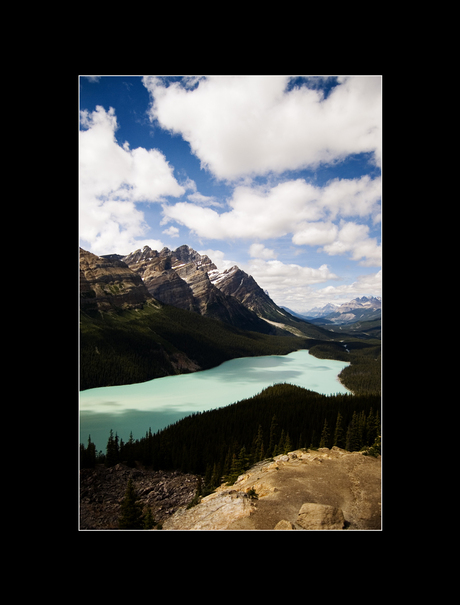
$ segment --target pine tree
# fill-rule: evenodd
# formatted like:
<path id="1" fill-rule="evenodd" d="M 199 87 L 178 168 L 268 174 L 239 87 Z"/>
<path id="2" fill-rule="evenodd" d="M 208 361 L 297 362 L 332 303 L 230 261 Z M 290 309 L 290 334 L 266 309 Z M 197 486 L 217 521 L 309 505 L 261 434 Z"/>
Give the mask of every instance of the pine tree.
<path id="1" fill-rule="evenodd" d="M 284 444 L 283 453 L 286 454 L 291 451 L 292 451 L 292 444 L 289 435 L 287 432 Z"/>
<path id="2" fill-rule="evenodd" d="M 253 439 L 253 444 L 251 452 L 251 462 L 254 463 L 264 459 L 264 455 L 263 434 L 262 427 L 259 423 L 257 436 Z"/>
<path id="3" fill-rule="evenodd" d="M 347 430 L 346 443 L 346 450 L 351 451 L 358 451 L 361 449 L 362 445 L 360 434 L 359 419 L 358 414 L 354 410 L 351 422 L 350 422 Z"/>
<path id="4" fill-rule="evenodd" d="M 119 519 L 119 529 L 142 529 L 142 512 L 141 507 L 137 500 L 137 496 L 132 479 L 130 476 L 125 494 L 124 499 L 121 505 L 121 513 Z"/>
<path id="5" fill-rule="evenodd" d="M 334 433 L 334 438 L 333 445 L 342 449 L 344 449 L 346 444 L 345 439 L 345 435 L 342 424 L 343 420 L 342 415 L 338 412 L 335 430 Z"/>
<path id="6" fill-rule="evenodd" d="M 368 455 L 374 456 L 376 457 L 381 454 L 381 436 L 382 435 L 378 434 L 374 442 L 368 451 Z"/>
<path id="7" fill-rule="evenodd" d="M 275 447 L 273 451 L 273 456 L 276 456 L 284 453 L 285 436 L 285 432 L 283 428 L 281 431 L 280 439 L 278 443 Z"/>
<path id="8" fill-rule="evenodd" d="M 89 435 L 87 448 L 85 448 L 84 444 L 80 444 L 80 468 L 93 468 L 96 464 L 96 452 L 95 445 L 91 441 L 91 436 Z"/>
<path id="9" fill-rule="evenodd" d="M 327 421 L 327 419 L 325 419 L 321 435 L 319 448 L 327 448 L 329 445 L 329 431 Z"/>
<path id="10" fill-rule="evenodd" d="M 143 529 L 150 530 L 148 529 L 153 529 L 155 525 L 155 521 L 153 517 L 152 511 L 150 506 L 149 506 L 145 515 L 143 521 Z"/>
<path id="11" fill-rule="evenodd" d="M 118 463 L 119 459 L 118 435 L 116 434 L 115 438 L 114 438 L 112 429 L 110 429 L 110 432 L 106 450 L 106 458 L 105 463 L 107 467 L 111 467 Z"/>
<path id="12" fill-rule="evenodd" d="M 267 456 L 271 456 L 275 455 L 274 452 L 276 445 L 276 440 L 275 442 L 278 425 L 275 413 L 272 418 L 270 429 L 269 439 L 269 443 L 268 447 Z"/>
<path id="13" fill-rule="evenodd" d="M 242 446 L 238 456 L 235 454 L 233 454 L 232 463 L 229 475 L 227 477 L 226 481 L 231 484 L 235 482 L 239 475 L 241 475 L 248 467 L 248 459 L 245 446 Z"/>

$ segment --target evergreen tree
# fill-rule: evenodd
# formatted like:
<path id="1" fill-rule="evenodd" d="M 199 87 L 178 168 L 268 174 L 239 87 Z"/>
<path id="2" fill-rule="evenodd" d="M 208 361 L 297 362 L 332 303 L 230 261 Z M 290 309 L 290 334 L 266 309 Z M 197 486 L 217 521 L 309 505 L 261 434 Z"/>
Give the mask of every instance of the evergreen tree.
<path id="1" fill-rule="evenodd" d="M 251 455 L 251 462 L 254 463 L 264 459 L 264 455 L 263 434 L 262 427 L 259 423 L 258 432 L 256 436 L 253 441 L 253 445 Z"/>
<path id="2" fill-rule="evenodd" d="M 374 415 L 372 407 L 367 418 L 366 428 L 367 430 L 367 445 L 372 445 L 375 441 L 381 431 L 380 426 L 380 419 L 378 410 Z"/>
<path id="3" fill-rule="evenodd" d="M 283 453 L 286 454 L 291 451 L 292 451 L 292 444 L 289 435 L 287 432 L 284 444 Z"/>
<path id="4" fill-rule="evenodd" d="M 214 488 L 218 487 L 221 483 L 222 473 L 222 466 L 221 464 L 217 465 L 218 464 L 214 463 L 213 470 L 211 477 L 211 486 Z"/>
<path id="5" fill-rule="evenodd" d="M 284 453 L 285 436 L 285 432 L 283 428 L 281 431 L 280 439 L 278 443 L 275 447 L 273 451 L 273 456 L 276 456 L 280 454 Z"/>
<path id="6" fill-rule="evenodd" d="M 116 434 L 115 438 L 114 438 L 112 429 L 110 429 L 110 432 L 106 450 L 106 458 L 105 463 L 107 467 L 111 467 L 118 463 L 119 459 L 118 435 Z"/>
<path id="7" fill-rule="evenodd" d="M 85 448 L 84 444 L 80 444 L 80 468 L 93 468 L 96 464 L 96 450 L 95 446 L 91 441 L 91 436 L 89 435 L 87 448 Z"/>
<path id="8" fill-rule="evenodd" d="M 268 447 L 267 456 L 271 456 L 275 455 L 274 452 L 276 445 L 276 440 L 275 442 L 277 431 L 278 426 L 277 421 L 275 413 L 272 418 L 270 429 L 269 439 L 269 443 Z"/>
<path id="9" fill-rule="evenodd" d="M 155 525 L 155 521 L 153 517 L 152 511 L 150 506 L 149 506 L 145 515 L 143 521 L 143 529 L 150 530 L 148 529 L 153 529 Z"/>
<path id="10" fill-rule="evenodd" d="M 233 484 L 236 480 L 248 467 L 248 459 L 245 446 L 243 446 L 240 451 L 238 456 L 235 454 L 233 454 L 232 463 L 229 475 L 227 477 L 227 483 Z"/>
<path id="11" fill-rule="evenodd" d="M 94 467 L 96 463 L 96 450 L 95 446 L 96 445 L 91 442 L 91 437 L 89 434 L 88 440 L 87 455 L 88 461 L 91 467 Z"/>
<path id="12" fill-rule="evenodd" d="M 345 439 L 345 435 L 342 424 L 343 420 L 342 415 L 338 412 L 334 435 L 333 445 L 338 447 L 344 449 L 346 444 Z"/>
<path id="13" fill-rule="evenodd" d="M 303 446 L 304 448 L 303 437 L 302 433 L 300 433 L 297 446 L 297 449 L 301 449 Z"/>
<path id="14" fill-rule="evenodd" d="M 127 465 L 131 467 L 135 467 L 134 441 L 132 431 L 130 433 L 130 437 L 128 442 L 125 446 L 125 450 L 126 454 L 124 455 L 122 459 L 127 461 Z"/>
<path id="15" fill-rule="evenodd" d="M 326 447 L 326 449 L 329 445 L 329 431 L 327 421 L 327 419 L 325 419 L 321 435 L 320 442 L 320 446 L 321 448 Z"/>
<path id="16" fill-rule="evenodd" d="M 354 410 L 351 422 L 350 422 L 347 430 L 346 445 L 346 449 L 349 451 L 358 451 L 361 449 L 362 445 L 360 434 L 359 419 L 358 414 Z"/>
<path id="17" fill-rule="evenodd" d="M 140 505 L 137 500 L 137 496 L 132 479 L 130 476 L 125 494 L 124 499 L 121 505 L 121 513 L 119 519 L 119 529 L 142 529 L 143 524 L 142 521 L 142 511 Z"/>
<path id="18" fill-rule="evenodd" d="M 374 442 L 368 451 L 368 455 L 374 456 L 376 457 L 381 454 L 381 436 L 382 435 L 378 434 Z"/>

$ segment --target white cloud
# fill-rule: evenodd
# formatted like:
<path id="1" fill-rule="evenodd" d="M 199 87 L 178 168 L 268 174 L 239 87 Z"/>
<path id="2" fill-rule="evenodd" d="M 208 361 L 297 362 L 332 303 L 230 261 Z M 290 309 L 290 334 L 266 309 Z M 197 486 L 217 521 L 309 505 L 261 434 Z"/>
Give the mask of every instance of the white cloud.
<path id="1" fill-rule="evenodd" d="M 225 253 L 220 250 L 208 249 L 206 250 L 198 250 L 199 254 L 203 255 L 207 255 L 221 272 L 231 268 L 236 265 L 240 266 L 242 269 L 242 265 L 233 260 L 225 259 Z"/>
<path id="2" fill-rule="evenodd" d="M 232 198 L 227 202 L 231 210 L 220 214 L 211 208 L 204 208 L 185 202 L 178 203 L 173 206 L 163 205 L 163 211 L 166 219 L 172 219 L 186 226 L 199 236 L 214 239 L 251 239 L 276 237 L 285 235 L 294 230 L 298 221 L 304 219 L 313 219 L 321 217 L 321 210 L 312 202 L 317 194 L 315 187 L 306 183 L 302 178 L 294 181 L 288 181 L 271 188 L 253 188 L 245 186 L 239 186 L 234 189 Z"/>
<path id="3" fill-rule="evenodd" d="M 279 304 L 286 304 L 284 301 L 294 293 L 298 296 L 301 292 L 304 296 L 311 285 L 325 282 L 339 278 L 332 272 L 326 264 L 321 265 L 318 269 L 302 266 L 295 264 L 285 264 L 278 260 L 273 260 L 265 261 L 261 259 L 256 259 L 251 261 L 246 265 L 241 266 L 248 274 L 252 275 L 256 281 L 263 289 L 268 291 L 272 299 Z"/>
<path id="4" fill-rule="evenodd" d="M 369 229 L 367 225 L 357 224 L 353 222 L 343 222 L 336 241 L 324 246 L 323 250 L 330 255 L 340 255 L 350 252 L 352 260 L 360 261 L 359 265 L 372 266 L 380 265 L 381 261 L 381 246 L 378 245 L 376 238 L 369 238 L 368 233 Z"/>
<path id="5" fill-rule="evenodd" d="M 200 192 L 196 192 L 191 194 L 187 195 L 187 199 L 194 203 L 204 206 L 212 206 L 223 207 L 223 203 L 217 202 L 213 196 L 205 196 L 199 193 Z"/>
<path id="6" fill-rule="evenodd" d="M 162 232 L 162 233 L 174 238 L 179 237 L 179 229 L 173 226 L 171 226 L 171 227 L 163 231 Z"/>
<path id="7" fill-rule="evenodd" d="M 144 239 L 148 228 L 144 220 L 144 215 L 134 204 L 141 202 L 155 202 L 164 201 L 167 196 L 178 196 L 184 193 L 185 189 L 179 185 L 173 175 L 173 170 L 160 151 L 154 149 L 148 150 L 141 148 L 131 150 L 126 142 L 122 147 L 116 142 L 115 135 L 117 124 L 114 108 L 107 110 L 98 105 L 93 113 L 83 111 L 80 116 L 81 126 L 79 152 L 80 222 L 79 226 L 81 239 L 96 255 L 114 252 L 127 253 L 142 244 L 161 249 L 162 245 L 158 240 Z"/>
<path id="8" fill-rule="evenodd" d="M 255 243 L 250 246 L 249 251 L 250 256 L 254 258 L 263 259 L 267 260 L 270 259 L 276 259 L 278 255 L 274 250 L 265 248 L 264 244 Z"/>
<path id="9" fill-rule="evenodd" d="M 315 289 L 314 286 L 300 284 L 292 287 L 286 287 L 282 289 L 276 289 L 276 283 L 273 290 L 270 294 L 277 304 L 285 306 L 299 313 L 304 313 L 310 309 L 317 306 L 321 307 L 331 302 L 338 305 L 349 301 L 355 298 L 367 295 L 382 296 L 382 290 L 381 271 L 376 272 L 378 273 L 359 276 L 352 284 L 342 284 L 338 286 L 329 285 L 319 289 Z"/>
<path id="10" fill-rule="evenodd" d="M 336 219 L 340 216 L 357 216 L 361 219 L 377 218 L 380 207 L 380 178 L 373 181 L 366 177 L 358 179 L 335 180 L 322 187 L 317 187 L 301 179 L 286 181 L 272 187 L 261 187 L 239 186 L 234 189 L 232 197 L 228 201 L 229 211 L 220 213 L 211 208 L 187 202 L 181 202 L 174 205 L 163 205 L 164 223 L 173 220 L 189 229 L 201 238 L 224 240 L 250 239 L 261 240 L 292 235 L 292 241 L 295 245 L 324 246 L 323 251 L 330 255 L 342 255 L 348 252 L 353 260 L 359 260 L 362 265 L 375 265 L 380 263 L 380 249 L 375 239 L 368 238 L 368 225 Z M 263 250 L 263 244 L 261 248 L 251 248 L 251 255 L 256 256 L 256 250 Z M 267 252 L 260 257 L 267 259 Z"/>
<path id="11" fill-rule="evenodd" d="M 333 223 L 315 222 L 313 223 L 303 223 L 299 225 L 299 229 L 293 236 L 292 240 L 294 244 L 301 245 L 319 245 L 330 244 L 335 241 L 339 229 Z"/>
<path id="12" fill-rule="evenodd" d="M 299 86 L 285 93 L 289 77 L 266 76 L 220 77 L 201 78 L 197 87 L 187 88 L 176 82 L 166 87 L 159 78 L 145 77 L 143 81 L 151 96 L 150 117 L 171 132 L 180 134 L 191 146 L 192 152 L 201 160 L 201 165 L 211 171 L 217 178 L 234 180 L 246 175 L 265 174 L 309 167 L 340 160 L 351 154 L 370 152 L 379 166 L 381 155 L 381 78 L 359 76 L 339 79 L 339 83 L 325 100 L 322 91 Z"/>
<path id="13" fill-rule="evenodd" d="M 380 269 L 378 272 L 359 276 L 352 284 L 344 284 L 337 286 L 328 286 L 309 293 L 308 298 L 297 301 L 297 307 L 293 310 L 301 310 L 305 311 L 316 306 L 323 306 L 329 302 L 333 302 L 338 305 L 351 300 L 355 298 L 367 295 L 382 296 L 382 273 Z"/>
<path id="14" fill-rule="evenodd" d="M 371 216 L 377 217 L 379 212 L 379 201 L 381 197 L 381 177 L 373 179 L 366 175 L 356 179 L 335 179 L 331 181 L 325 186 L 321 196 L 321 202 L 325 208 L 329 211 L 331 219 L 335 219 L 337 215 L 346 216 L 358 216 L 362 217 Z"/>

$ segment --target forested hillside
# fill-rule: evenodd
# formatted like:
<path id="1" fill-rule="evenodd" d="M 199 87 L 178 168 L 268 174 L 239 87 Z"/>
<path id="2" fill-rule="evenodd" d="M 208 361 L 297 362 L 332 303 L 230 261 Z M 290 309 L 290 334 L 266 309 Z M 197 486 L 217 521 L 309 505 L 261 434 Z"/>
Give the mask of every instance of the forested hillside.
<path id="1" fill-rule="evenodd" d="M 200 369 L 207 369 L 233 358 L 249 356 L 286 354 L 309 346 L 309 340 L 292 336 L 271 336 L 239 329 L 218 320 L 212 319 L 168 305 L 146 303 L 142 309 L 121 310 L 117 312 L 89 314 L 82 311 L 80 319 L 80 390 L 97 387 L 141 382 L 155 378 Z"/>
<path id="2" fill-rule="evenodd" d="M 193 414 L 154 434 L 149 429 L 144 438 L 124 443 L 110 432 L 105 457 L 98 460 L 110 466 L 124 460 L 133 466 L 135 461 L 155 470 L 177 469 L 186 472 L 203 475 L 205 484 L 209 490 L 220 484 L 222 480 L 233 482 L 241 472 L 255 462 L 277 454 L 304 447 L 331 447 L 335 445 L 353 452 L 364 447 L 371 448 L 370 453 L 380 453 L 380 395 L 342 395 L 326 396 L 289 384 L 278 384 L 264 390 L 256 396 L 219 409 Z M 90 442 L 87 447 L 81 446 L 82 466 L 95 464 L 94 446 Z"/>
<path id="3" fill-rule="evenodd" d="M 342 342 L 325 342 L 317 341 L 313 344 L 309 345 L 309 352 L 316 357 L 327 359 L 333 359 L 350 362 L 350 365 L 344 368 L 340 373 L 339 378 L 342 384 L 356 394 L 381 394 L 381 344 L 379 340 L 375 339 L 369 341 L 353 338 L 349 338 L 345 346 Z"/>

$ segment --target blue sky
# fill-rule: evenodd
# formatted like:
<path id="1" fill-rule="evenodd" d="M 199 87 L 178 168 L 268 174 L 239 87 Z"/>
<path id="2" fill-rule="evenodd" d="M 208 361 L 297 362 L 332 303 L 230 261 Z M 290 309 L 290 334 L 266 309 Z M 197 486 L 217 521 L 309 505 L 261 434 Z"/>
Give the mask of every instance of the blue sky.
<path id="1" fill-rule="evenodd" d="M 236 264 L 267 290 L 276 303 L 300 312 L 331 302 L 338 304 L 363 295 L 381 296 L 381 224 L 382 78 L 378 76 L 182 76 L 80 76 L 79 209 L 80 246 L 98 255 L 114 253 L 127 254 L 146 245 L 159 251 L 165 246 L 173 250 L 184 243 L 209 256 L 222 271 Z"/>

